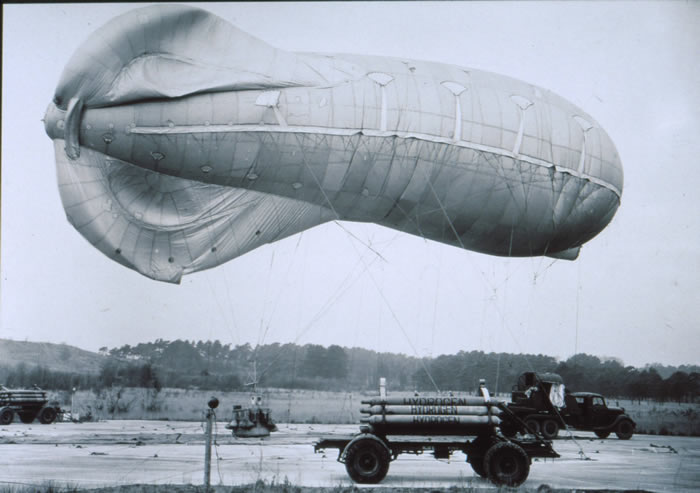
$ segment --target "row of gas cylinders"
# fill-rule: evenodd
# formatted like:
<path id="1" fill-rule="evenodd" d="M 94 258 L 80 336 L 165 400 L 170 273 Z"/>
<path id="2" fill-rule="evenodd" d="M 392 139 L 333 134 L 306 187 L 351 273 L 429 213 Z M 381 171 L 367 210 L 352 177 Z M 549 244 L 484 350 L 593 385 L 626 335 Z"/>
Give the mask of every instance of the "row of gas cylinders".
<path id="1" fill-rule="evenodd" d="M 495 404 L 482 397 L 469 396 L 449 397 L 384 397 L 363 400 L 361 404 L 369 406 L 361 408 L 360 412 L 366 416 L 361 418 L 361 422 L 390 431 L 409 427 L 414 431 L 423 428 L 432 432 L 439 430 L 452 434 L 467 432 L 477 432 L 482 429 L 500 424 L 500 411 Z"/>

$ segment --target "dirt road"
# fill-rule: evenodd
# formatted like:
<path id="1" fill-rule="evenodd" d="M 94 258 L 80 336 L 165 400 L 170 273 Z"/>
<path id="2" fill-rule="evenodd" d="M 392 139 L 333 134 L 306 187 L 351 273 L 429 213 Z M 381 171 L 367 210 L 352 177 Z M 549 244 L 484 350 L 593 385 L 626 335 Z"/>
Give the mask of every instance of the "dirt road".
<path id="1" fill-rule="evenodd" d="M 203 480 L 204 446 L 203 425 L 199 423 L 151 421 L 107 421 L 96 423 L 58 423 L 47 425 L 14 423 L 0 428 L 0 483 L 44 484 L 49 482 L 84 487 L 138 483 L 169 484 L 201 484 Z M 553 444 L 561 459 L 533 462 L 526 485 L 533 489 L 544 483 L 554 488 L 635 489 L 663 492 L 700 491 L 700 438 L 636 435 L 630 440 L 598 439 L 591 433 L 577 433 L 574 439 L 559 439 Z M 220 421 L 216 427 L 217 437 L 212 456 L 212 483 L 229 485 L 250 483 L 260 479 L 304 486 L 334 486 L 352 484 L 343 465 L 336 462 L 336 451 L 314 454 L 312 443 L 320 436 L 328 433 L 353 434 L 358 430 L 356 425 L 280 425 L 280 430 L 267 439 L 235 439 Z M 449 462 L 434 460 L 430 455 L 402 456 L 392 464 L 383 485 L 445 488 L 455 485 L 490 488 L 490 483 L 474 474 L 461 453 L 456 453 Z"/>

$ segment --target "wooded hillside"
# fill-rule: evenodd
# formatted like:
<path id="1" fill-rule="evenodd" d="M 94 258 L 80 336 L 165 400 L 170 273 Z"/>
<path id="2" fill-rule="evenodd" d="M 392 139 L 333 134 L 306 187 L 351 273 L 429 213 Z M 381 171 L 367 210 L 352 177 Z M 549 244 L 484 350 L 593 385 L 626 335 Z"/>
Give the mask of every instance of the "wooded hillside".
<path id="1" fill-rule="evenodd" d="M 509 392 L 523 371 L 554 372 L 562 376 L 568 388 L 574 391 L 594 391 L 610 396 L 664 400 L 695 401 L 700 393 L 700 370 L 697 366 L 663 367 L 669 374 L 665 379 L 651 366 L 640 369 L 625 365 L 614 359 L 604 359 L 580 353 L 562 362 L 545 355 L 494 353 L 472 351 L 429 358 L 417 358 L 401 354 L 381 353 L 360 348 L 326 347 L 317 345 L 269 344 L 254 348 L 247 344 L 233 347 L 216 341 L 168 341 L 160 339 L 152 342 L 110 349 L 102 347 L 99 355 L 66 346 L 0 340 L 0 355 L 12 351 L 27 358 L 17 364 L 17 358 L 0 360 L 0 382 L 10 387 L 25 387 L 35 384 L 47 389 L 98 388 L 116 386 L 195 388 L 226 391 L 250 388 L 255 381 L 261 387 L 325 390 L 368 390 L 377 388 L 379 377 L 386 377 L 390 389 L 427 391 L 436 390 L 473 391 L 483 377 L 492 392 Z M 57 367 L 53 364 L 57 360 L 64 362 Z M 26 344 L 22 351 L 15 348 Z"/>

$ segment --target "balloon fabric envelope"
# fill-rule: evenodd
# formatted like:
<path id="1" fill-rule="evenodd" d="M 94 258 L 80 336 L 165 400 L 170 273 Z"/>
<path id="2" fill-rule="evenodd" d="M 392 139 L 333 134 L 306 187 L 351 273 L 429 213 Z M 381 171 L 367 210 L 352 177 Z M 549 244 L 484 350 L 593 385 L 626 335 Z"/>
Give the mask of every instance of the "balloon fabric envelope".
<path id="1" fill-rule="evenodd" d="M 369 222 L 470 250 L 498 256 L 542 256 L 575 259 L 582 244 L 594 237 L 610 222 L 620 204 L 623 180 L 621 163 L 612 140 L 588 114 L 549 91 L 505 76 L 442 64 L 370 56 L 302 54 L 276 49 L 202 9 L 176 5 L 158 5 L 127 12 L 96 31 L 77 51 L 66 66 L 44 120 L 47 134 L 54 140 L 60 194 L 69 221 L 92 244 L 110 258 L 153 279 L 178 283 L 184 274 L 214 267 L 263 245 L 334 219 Z"/>

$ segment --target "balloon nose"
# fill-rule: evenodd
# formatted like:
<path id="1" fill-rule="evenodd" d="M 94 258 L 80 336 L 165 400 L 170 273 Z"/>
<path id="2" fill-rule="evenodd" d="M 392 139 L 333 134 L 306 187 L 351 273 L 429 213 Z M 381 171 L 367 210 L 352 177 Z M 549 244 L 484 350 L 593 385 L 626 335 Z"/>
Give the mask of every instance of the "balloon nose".
<path id="1" fill-rule="evenodd" d="M 66 112 L 58 108 L 54 102 L 51 102 L 47 109 L 43 120 L 46 133 L 52 140 L 64 138 L 65 118 Z"/>

